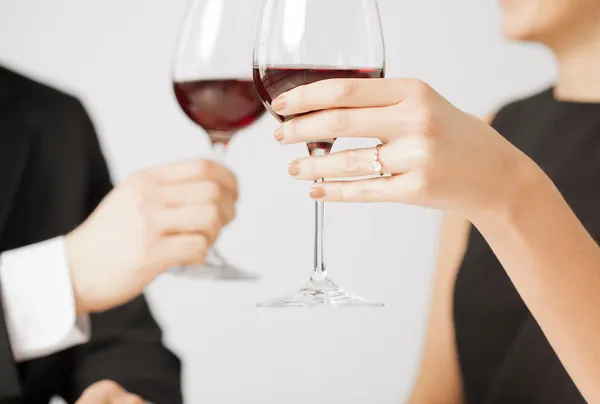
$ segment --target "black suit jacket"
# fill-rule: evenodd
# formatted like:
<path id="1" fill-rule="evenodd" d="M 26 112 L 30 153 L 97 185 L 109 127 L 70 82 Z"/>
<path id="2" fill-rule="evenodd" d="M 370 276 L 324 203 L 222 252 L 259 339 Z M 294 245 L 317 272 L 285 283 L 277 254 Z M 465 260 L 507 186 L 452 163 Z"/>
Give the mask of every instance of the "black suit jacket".
<path id="1" fill-rule="evenodd" d="M 112 187 L 108 171 L 92 124 L 80 101 L 0 67 L 0 252 L 13 249 L 66 234 L 79 225 L 94 209 Z M 176 404 L 182 402 L 180 390 L 180 361 L 162 345 L 160 328 L 154 320 L 144 298 L 140 298 L 108 312 L 92 316 L 92 338 L 90 343 L 43 358 L 17 365 L 13 359 L 2 308 L 0 306 L 0 404 L 17 403 L 47 403 L 54 394 L 62 396 L 69 402 L 74 402 L 88 386 L 102 379 L 114 380 L 129 390 L 156 404 Z"/>

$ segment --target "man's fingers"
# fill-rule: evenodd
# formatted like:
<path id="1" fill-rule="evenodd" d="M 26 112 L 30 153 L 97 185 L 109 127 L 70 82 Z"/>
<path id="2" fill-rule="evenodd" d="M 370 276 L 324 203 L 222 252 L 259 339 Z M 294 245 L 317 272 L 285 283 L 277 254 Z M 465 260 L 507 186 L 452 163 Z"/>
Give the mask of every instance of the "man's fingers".
<path id="1" fill-rule="evenodd" d="M 161 245 L 160 255 L 163 261 L 161 267 L 164 268 L 178 266 L 185 266 L 196 265 L 204 263 L 206 257 L 206 253 L 210 245 L 209 241 L 205 236 L 198 234 L 189 234 L 185 235 L 180 235 L 166 236 Z"/>
<path id="2" fill-rule="evenodd" d="M 124 392 L 115 397 L 111 402 L 111 404 L 144 404 L 144 400 L 140 397 L 134 394 L 126 393 L 128 392 Z"/>
<path id="3" fill-rule="evenodd" d="M 224 215 L 222 210 L 218 206 L 214 205 L 196 205 L 184 206 L 176 208 L 165 209 L 159 212 L 154 219 L 158 228 L 164 235 L 186 233 L 201 233 L 208 237 L 211 242 L 215 241 L 223 225 L 227 224 L 227 219 Z"/>
<path id="4" fill-rule="evenodd" d="M 215 161 L 203 159 L 194 159 L 160 166 L 152 169 L 148 172 L 160 182 L 168 183 L 172 183 L 192 181 L 201 181 L 205 180 L 218 182 L 222 184 L 233 192 L 237 192 L 237 181 L 235 175 L 229 170 Z"/>
<path id="5" fill-rule="evenodd" d="M 75 404 L 114 404 L 114 400 L 129 394 L 121 388 L 122 387 L 115 382 L 110 380 L 102 380 L 94 384 L 87 388 L 79 399 Z"/>
<path id="6" fill-rule="evenodd" d="M 221 215 L 224 221 L 224 225 L 229 224 L 234 218 L 236 214 L 236 205 L 235 201 L 232 196 L 226 196 L 222 199 L 218 205 Z"/>
<path id="7" fill-rule="evenodd" d="M 222 203 L 224 200 L 236 202 L 237 198 L 237 193 L 218 182 L 205 180 L 207 181 L 190 182 L 167 184 L 161 188 L 162 199 L 167 206 L 176 207 L 178 206 L 213 203 Z"/>

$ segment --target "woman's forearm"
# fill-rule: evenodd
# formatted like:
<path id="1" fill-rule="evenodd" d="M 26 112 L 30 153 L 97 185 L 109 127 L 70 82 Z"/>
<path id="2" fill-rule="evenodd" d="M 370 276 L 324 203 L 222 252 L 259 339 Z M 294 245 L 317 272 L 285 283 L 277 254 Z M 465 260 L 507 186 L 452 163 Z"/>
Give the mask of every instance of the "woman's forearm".
<path id="1" fill-rule="evenodd" d="M 485 214 L 473 222 L 487 240 L 571 377 L 588 402 L 600 402 L 600 248 L 577 218 L 550 180 L 540 172 L 533 175 L 514 201 L 505 211 Z"/>

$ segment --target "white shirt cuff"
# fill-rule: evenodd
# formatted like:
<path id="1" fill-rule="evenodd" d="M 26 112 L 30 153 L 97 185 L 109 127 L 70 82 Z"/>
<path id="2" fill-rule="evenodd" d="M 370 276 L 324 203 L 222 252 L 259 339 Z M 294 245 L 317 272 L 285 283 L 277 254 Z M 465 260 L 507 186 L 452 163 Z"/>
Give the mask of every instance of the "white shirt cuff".
<path id="1" fill-rule="evenodd" d="M 60 237 L 40 243 L 5 252 L 0 257 L 0 286 L 2 290 L 4 312 L 8 334 L 15 360 L 20 362 L 46 356 L 74 346 L 88 342 L 91 335 L 90 316 L 77 317 L 69 266 L 64 239 Z"/>

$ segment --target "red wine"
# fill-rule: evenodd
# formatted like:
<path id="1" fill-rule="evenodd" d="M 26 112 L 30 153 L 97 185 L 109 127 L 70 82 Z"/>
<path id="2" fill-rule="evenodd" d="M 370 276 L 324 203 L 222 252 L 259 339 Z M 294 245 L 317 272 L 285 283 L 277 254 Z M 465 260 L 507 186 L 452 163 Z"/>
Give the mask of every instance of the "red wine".
<path id="1" fill-rule="evenodd" d="M 354 68 L 306 67 L 282 67 L 270 66 L 265 68 L 254 67 L 253 71 L 254 81 L 259 96 L 262 100 L 268 110 L 281 122 L 283 122 L 294 118 L 299 115 L 280 116 L 273 111 L 271 107 L 272 101 L 280 95 L 298 86 L 309 84 L 322 80 L 340 78 L 384 78 L 384 69 L 365 68 L 363 69 Z M 316 151 L 320 150 L 327 153 L 331 150 L 335 139 L 329 139 L 316 142 L 306 142 L 311 155 Z"/>
<path id="2" fill-rule="evenodd" d="M 199 80 L 178 82 L 174 82 L 174 91 L 180 106 L 190 119 L 207 131 L 213 143 L 227 143 L 235 132 L 252 124 L 265 112 L 263 105 L 256 92 L 253 82 L 249 80 L 223 79 Z"/>

